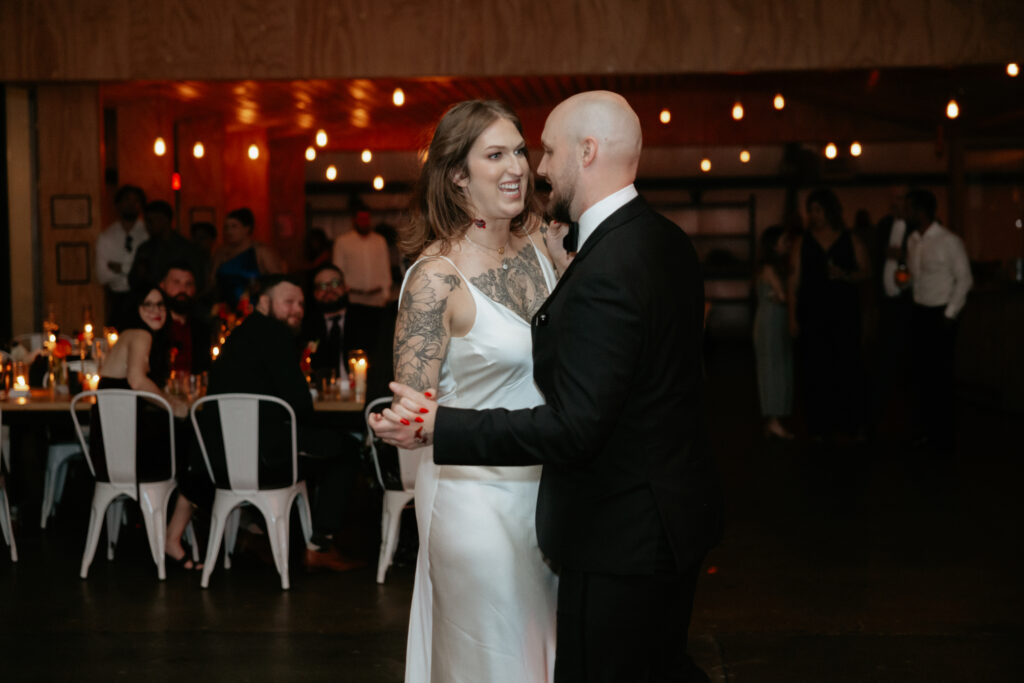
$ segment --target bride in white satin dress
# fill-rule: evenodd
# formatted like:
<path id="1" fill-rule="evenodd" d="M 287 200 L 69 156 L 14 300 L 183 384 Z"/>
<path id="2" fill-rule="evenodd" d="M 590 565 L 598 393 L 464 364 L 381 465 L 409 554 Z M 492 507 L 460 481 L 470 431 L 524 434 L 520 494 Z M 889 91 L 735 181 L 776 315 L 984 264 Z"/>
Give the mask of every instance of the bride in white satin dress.
<path id="1" fill-rule="evenodd" d="M 551 255 L 564 265 L 564 250 L 549 254 L 540 221 L 532 211 L 533 182 L 519 120 L 504 104 L 471 100 L 455 105 L 443 116 L 435 131 L 414 197 L 414 217 L 402 234 L 405 252 L 420 256 L 405 276 L 395 334 L 395 379 L 421 390 L 437 386 L 439 404 L 468 408 L 529 408 L 544 401 L 532 378 L 530 319 L 557 282 Z M 541 466 L 504 468 L 435 466 L 430 448 L 424 448 L 416 482 L 415 503 L 420 542 L 411 612 L 406 667 L 406 683 L 528 683 L 554 680 L 557 578 L 545 563 L 536 541 L 535 512 Z"/>

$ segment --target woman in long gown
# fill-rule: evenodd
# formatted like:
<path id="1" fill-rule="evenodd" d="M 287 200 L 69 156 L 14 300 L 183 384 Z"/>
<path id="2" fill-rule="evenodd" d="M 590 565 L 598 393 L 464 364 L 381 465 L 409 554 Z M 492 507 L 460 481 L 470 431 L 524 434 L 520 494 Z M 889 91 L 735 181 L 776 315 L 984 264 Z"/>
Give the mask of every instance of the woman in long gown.
<path id="1" fill-rule="evenodd" d="M 556 284 L 556 277 L 538 217 L 532 212 L 533 182 L 519 120 L 504 104 L 471 100 L 455 105 L 442 118 L 435 131 L 414 197 L 414 217 L 401 236 L 404 252 L 420 256 L 407 273 L 401 293 L 395 339 L 395 378 L 420 390 L 438 386 L 440 404 L 471 408 L 527 408 L 544 402 L 532 379 L 530 319 Z M 545 563 L 536 541 L 535 510 L 541 467 L 502 468 L 434 466 L 430 448 L 424 448 L 416 482 L 416 511 L 420 540 L 407 651 L 406 682 L 526 683 L 553 680 L 557 578 Z M 565 252 L 554 253 L 564 267 Z"/>
<path id="2" fill-rule="evenodd" d="M 753 336 L 757 367 L 759 395 L 766 436 L 787 439 L 794 438 L 779 419 L 789 417 L 791 413 L 793 390 L 793 363 L 791 339 L 789 335 L 785 288 L 789 240 L 781 226 L 770 226 L 761 236 L 761 262 L 756 281 L 758 305 L 755 315 Z"/>

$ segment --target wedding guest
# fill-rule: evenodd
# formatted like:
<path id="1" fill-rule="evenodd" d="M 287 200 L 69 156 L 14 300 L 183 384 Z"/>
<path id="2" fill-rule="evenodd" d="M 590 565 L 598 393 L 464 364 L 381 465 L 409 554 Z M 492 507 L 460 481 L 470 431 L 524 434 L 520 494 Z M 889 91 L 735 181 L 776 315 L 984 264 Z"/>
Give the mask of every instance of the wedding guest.
<path id="1" fill-rule="evenodd" d="M 214 248 L 217 238 L 217 230 L 215 226 L 209 222 L 202 221 L 193 223 L 190 228 L 191 240 L 204 253 L 208 260 L 212 258 Z"/>
<path id="2" fill-rule="evenodd" d="M 870 275 L 868 258 L 864 244 L 844 225 L 841 203 L 830 189 L 820 189 L 811 193 L 806 200 L 808 230 L 795 240 L 791 252 L 791 275 L 788 295 L 790 333 L 798 342 L 799 354 L 802 360 L 803 394 L 808 433 L 815 438 L 839 435 L 859 436 L 864 422 L 864 387 L 861 358 L 861 321 L 859 283 Z"/>
<path id="3" fill-rule="evenodd" d="M 192 516 L 193 502 L 212 500 L 212 488 L 204 473 L 189 467 L 191 449 L 187 446 L 190 427 L 185 421 L 189 407 L 186 401 L 178 397 L 165 394 L 162 389 L 169 375 L 169 347 L 165 327 L 167 316 L 167 299 L 159 288 L 150 285 L 130 290 L 129 305 L 119 325 L 119 339 L 104 358 L 100 371 L 99 389 L 130 389 L 152 393 L 164 397 L 171 406 L 175 419 L 176 461 L 175 465 L 179 494 L 167 527 L 165 542 L 165 553 L 171 562 L 185 569 L 194 569 L 193 564 L 182 544 L 183 533 Z M 164 480 L 169 477 L 169 437 L 165 412 L 140 400 L 137 428 L 145 440 L 146 448 L 140 451 L 136 474 L 140 482 Z M 95 426 L 90 432 L 91 452 L 103 453 L 102 432 Z M 94 464 L 100 469 L 104 459 L 94 457 Z M 91 424 L 100 425 L 94 413 Z"/>
<path id="4" fill-rule="evenodd" d="M 218 290 L 218 301 L 225 304 L 231 310 L 236 310 L 240 301 L 247 293 L 249 288 L 261 275 L 281 273 L 284 269 L 280 258 L 270 247 L 253 240 L 252 235 L 255 224 L 254 213 L 248 208 L 243 207 L 230 212 L 225 221 L 223 232 L 223 244 L 216 250 L 213 260 L 214 279 Z"/>
<path id="5" fill-rule="evenodd" d="M 757 278 L 757 294 L 758 304 L 754 321 L 754 343 L 757 366 L 759 394 L 765 435 L 787 439 L 794 438 L 779 419 L 791 416 L 793 389 L 793 360 L 791 339 L 788 332 L 788 320 L 786 288 L 790 242 L 782 226 L 771 226 L 762 233 L 760 263 Z"/>
<path id="6" fill-rule="evenodd" d="M 307 232 L 304 243 L 304 254 L 305 264 L 304 269 L 311 273 L 321 266 L 332 262 L 332 243 L 323 229 L 314 227 Z"/>
<path id="7" fill-rule="evenodd" d="M 148 235 L 141 213 L 146 201 L 145 193 L 141 188 L 131 185 L 124 185 L 117 190 L 114 199 L 118 219 L 104 230 L 97 239 L 95 250 L 95 266 L 98 282 L 104 286 L 106 297 L 106 318 L 108 323 L 116 320 L 126 313 L 130 296 L 128 275 L 131 269 L 136 250 L 147 239 Z"/>
<path id="8" fill-rule="evenodd" d="M 160 282 L 160 288 L 166 296 L 170 313 L 169 336 L 172 359 L 170 368 L 177 374 L 198 375 L 209 370 L 211 359 L 210 354 L 211 328 L 196 303 L 196 279 L 190 263 L 183 261 L 169 263 Z"/>
<path id="9" fill-rule="evenodd" d="M 366 208 L 358 208 L 355 213 L 355 229 L 341 235 L 335 239 L 333 251 L 333 263 L 346 275 L 351 302 L 380 308 L 384 307 L 390 295 L 392 286 L 391 269 L 388 247 L 384 238 L 371 229 L 371 213 Z"/>
<path id="10" fill-rule="evenodd" d="M 168 269 L 169 264 L 177 262 L 186 262 L 195 279 L 194 285 L 201 291 L 205 291 L 209 267 L 209 259 L 195 243 L 181 235 L 173 226 L 173 210 L 170 204 L 162 200 L 155 200 L 146 204 L 144 213 L 148 239 L 137 249 L 128 280 L 133 288 L 146 283 L 158 281 Z"/>

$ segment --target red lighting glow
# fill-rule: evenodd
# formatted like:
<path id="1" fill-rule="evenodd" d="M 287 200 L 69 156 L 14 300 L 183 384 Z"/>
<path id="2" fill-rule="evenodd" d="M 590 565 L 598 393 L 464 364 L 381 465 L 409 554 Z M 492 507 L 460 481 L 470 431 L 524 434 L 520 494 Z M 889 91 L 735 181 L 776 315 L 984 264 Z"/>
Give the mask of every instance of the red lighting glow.
<path id="1" fill-rule="evenodd" d="M 173 172 L 171 180 L 171 184 L 172 190 L 177 191 L 181 190 L 181 177 L 179 172 Z"/>

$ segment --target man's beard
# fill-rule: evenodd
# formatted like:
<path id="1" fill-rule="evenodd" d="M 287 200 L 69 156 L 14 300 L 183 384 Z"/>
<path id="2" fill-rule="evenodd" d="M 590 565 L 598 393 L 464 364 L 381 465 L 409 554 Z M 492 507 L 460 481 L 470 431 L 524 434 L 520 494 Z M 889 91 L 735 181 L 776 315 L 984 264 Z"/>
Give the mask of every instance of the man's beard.
<path id="1" fill-rule="evenodd" d="M 168 304 L 171 311 L 180 315 L 185 315 L 191 312 L 194 302 L 193 298 L 185 294 L 179 294 L 173 297 L 169 297 Z"/>
<path id="2" fill-rule="evenodd" d="M 346 308 L 349 302 L 349 295 L 346 293 L 333 302 L 326 302 L 316 301 L 316 307 L 318 311 L 325 314 L 334 313 Z"/>
<path id="3" fill-rule="evenodd" d="M 548 213 L 551 218 L 558 222 L 568 224 L 572 222 L 572 218 L 570 213 L 573 196 L 557 196 L 553 189 L 548 202 Z"/>
<path id="4" fill-rule="evenodd" d="M 132 211 L 122 211 L 120 215 L 122 219 L 126 222 L 133 222 L 137 219 L 139 215 L 139 211 Z"/>

